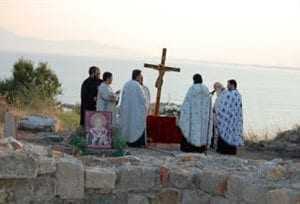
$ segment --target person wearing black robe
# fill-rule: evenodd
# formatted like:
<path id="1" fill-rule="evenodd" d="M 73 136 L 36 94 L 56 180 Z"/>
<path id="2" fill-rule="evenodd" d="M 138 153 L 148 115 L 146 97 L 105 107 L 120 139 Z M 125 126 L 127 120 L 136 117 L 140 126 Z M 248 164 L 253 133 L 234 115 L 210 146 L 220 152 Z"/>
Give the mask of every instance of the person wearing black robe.
<path id="1" fill-rule="evenodd" d="M 96 103 L 98 87 L 101 83 L 102 81 L 100 78 L 100 70 L 98 67 L 94 66 L 91 66 L 89 70 L 89 77 L 85 80 L 84 81 L 81 86 L 81 105 L 80 124 L 83 128 L 85 124 L 85 111 L 96 111 Z"/>

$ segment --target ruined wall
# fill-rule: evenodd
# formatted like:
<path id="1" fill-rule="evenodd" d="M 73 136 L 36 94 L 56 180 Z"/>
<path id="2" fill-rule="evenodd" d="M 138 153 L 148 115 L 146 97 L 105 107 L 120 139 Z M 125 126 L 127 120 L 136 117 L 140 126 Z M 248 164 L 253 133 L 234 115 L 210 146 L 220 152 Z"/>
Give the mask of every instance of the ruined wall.
<path id="1" fill-rule="evenodd" d="M 300 163 L 287 162 L 276 160 L 270 162 L 260 161 L 243 160 L 233 157 L 196 155 L 192 154 L 182 154 L 175 157 L 164 157 L 158 158 L 149 156 L 113 158 L 100 158 L 89 156 L 83 157 L 78 159 L 67 155 L 59 158 L 48 156 L 48 152 L 41 148 L 32 152 L 28 151 L 22 152 L 0 152 L 0 203 L 11 203 L 34 204 L 38 203 L 55 204 L 70 203 L 107 204 L 111 203 L 150 204 L 187 204 L 200 203 L 207 204 L 266 203 L 275 203 L 285 204 L 300 203 Z"/>

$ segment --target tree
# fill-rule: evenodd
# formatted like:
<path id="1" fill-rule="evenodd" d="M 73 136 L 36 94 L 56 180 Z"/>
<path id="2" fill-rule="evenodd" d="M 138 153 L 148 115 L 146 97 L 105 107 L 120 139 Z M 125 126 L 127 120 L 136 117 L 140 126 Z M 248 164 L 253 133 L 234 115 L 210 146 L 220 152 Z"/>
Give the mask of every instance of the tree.
<path id="1" fill-rule="evenodd" d="M 38 100 L 39 101 L 55 102 L 56 96 L 62 93 L 61 89 L 61 85 L 56 75 L 50 68 L 48 64 L 43 62 L 39 63 L 35 69 L 34 64 L 31 60 L 28 60 L 21 58 L 14 64 L 12 77 L 4 80 L 0 81 L 0 94 L 7 96 L 9 102 L 13 104 L 18 102 L 24 105 L 30 105 L 34 101 Z"/>
<path id="2" fill-rule="evenodd" d="M 42 97 L 46 99 L 48 98 L 53 99 L 58 95 L 62 93 L 61 89 L 61 85 L 59 82 L 58 78 L 54 72 L 50 69 L 48 68 L 48 64 L 46 63 L 39 63 L 38 67 L 35 70 L 35 74 L 34 72 L 35 78 L 35 82 L 34 84 L 41 90 L 39 91 Z"/>

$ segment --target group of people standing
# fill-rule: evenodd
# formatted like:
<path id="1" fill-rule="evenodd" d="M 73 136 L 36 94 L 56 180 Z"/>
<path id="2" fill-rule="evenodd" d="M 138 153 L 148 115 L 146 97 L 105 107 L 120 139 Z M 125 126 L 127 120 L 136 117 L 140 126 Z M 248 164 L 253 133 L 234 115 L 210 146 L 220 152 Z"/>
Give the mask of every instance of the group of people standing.
<path id="1" fill-rule="evenodd" d="M 228 80 L 227 85 L 227 89 L 219 82 L 214 83 L 214 90 L 210 93 L 208 88 L 203 83 L 202 76 L 199 74 L 195 74 L 193 78 L 194 84 L 189 89 L 184 100 L 184 102 L 181 108 L 179 124 L 181 130 L 184 137 L 181 146 L 181 150 L 187 152 L 199 152 L 201 153 L 206 151 L 208 147 L 212 147 L 218 152 L 224 154 L 236 154 L 238 147 L 243 145 L 244 141 L 243 136 L 243 124 L 242 101 L 241 96 L 237 88 L 237 82 L 234 80 Z M 214 104 L 212 104 L 212 99 L 213 95 L 217 95 Z"/>
<path id="2" fill-rule="evenodd" d="M 237 82 L 234 80 L 228 80 L 227 89 L 219 82 L 215 83 L 213 92 L 209 92 L 208 88 L 203 83 L 202 76 L 196 73 L 193 77 L 194 84 L 189 88 L 181 108 L 179 122 L 179 127 L 182 133 L 183 137 L 181 145 L 181 150 L 187 152 L 205 152 L 209 146 L 215 148 L 218 152 L 226 154 L 236 154 L 237 148 L 243 144 L 243 126 L 242 103 L 241 96 L 237 89 Z M 143 147 L 146 143 L 146 118 L 149 113 L 150 107 L 150 93 L 148 88 L 143 85 L 143 78 L 142 71 L 137 69 L 132 71 L 132 78 L 123 86 L 121 97 L 120 96 L 121 91 L 114 92 L 110 85 L 113 79 L 112 73 L 106 71 L 100 78 L 100 69 L 94 66 L 89 69 L 89 76 L 83 83 L 81 89 L 81 118 L 80 123 L 83 127 L 85 123 L 85 111 L 105 111 L 112 112 L 113 117 L 112 126 L 119 128 L 122 136 L 126 139 L 129 147 Z M 121 100 L 118 117 L 116 107 L 120 98 Z M 214 104 L 212 104 L 212 99 L 213 95 L 217 95 Z"/>
<path id="3" fill-rule="evenodd" d="M 145 134 L 146 124 L 146 118 L 149 113 L 150 107 L 150 92 L 148 88 L 143 85 L 143 76 L 141 70 L 133 70 L 132 75 L 132 79 L 125 84 L 122 90 L 121 100 L 118 117 L 117 116 L 117 105 L 119 102 L 121 90 L 114 92 L 111 86 L 113 79 L 112 73 L 108 72 L 104 72 L 101 79 L 100 69 L 94 66 L 89 68 L 89 77 L 82 83 L 81 90 L 81 110 L 80 125 L 84 127 L 85 123 L 85 111 L 103 111 L 112 113 L 112 126 L 121 130 L 121 134 L 127 141 L 128 146 L 133 147 L 140 147 L 146 145 L 146 138 Z"/>

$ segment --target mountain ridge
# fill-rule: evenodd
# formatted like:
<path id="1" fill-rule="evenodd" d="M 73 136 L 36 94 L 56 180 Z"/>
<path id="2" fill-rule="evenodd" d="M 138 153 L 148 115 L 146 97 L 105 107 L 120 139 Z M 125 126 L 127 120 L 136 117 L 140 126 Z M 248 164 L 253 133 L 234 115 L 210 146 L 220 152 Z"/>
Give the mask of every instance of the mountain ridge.
<path id="1" fill-rule="evenodd" d="M 64 54 L 71 55 L 90 56 L 95 55 L 93 56 L 114 57 L 123 58 L 131 55 L 135 52 L 130 50 L 105 44 L 101 44 L 97 42 L 90 40 L 70 40 L 64 41 L 46 40 L 28 37 L 24 37 L 16 34 L 12 32 L 6 30 L 0 27 L 0 45 L 1 43 L 0 51 L 21 52 L 37 53 L 50 54 Z"/>

